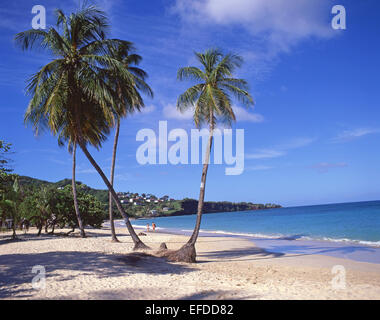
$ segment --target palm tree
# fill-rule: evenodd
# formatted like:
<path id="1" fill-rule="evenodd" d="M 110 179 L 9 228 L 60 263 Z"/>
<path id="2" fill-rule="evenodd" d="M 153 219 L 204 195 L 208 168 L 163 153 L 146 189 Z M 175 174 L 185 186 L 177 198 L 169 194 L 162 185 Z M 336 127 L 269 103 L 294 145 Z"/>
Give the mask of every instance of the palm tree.
<path id="1" fill-rule="evenodd" d="M 115 47 L 110 47 L 110 53 L 111 57 L 119 61 L 130 74 L 130 75 L 133 80 L 128 87 L 120 81 L 117 75 L 111 74 L 109 78 L 110 84 L 123 102 L 119 105 L 114 106 L 116 121 L 116 125 L 111 165 L 110 182 L 113 187 L 116 157 L 117 148 L 120 129 L 120 124 L 121 118 L 135 111 L 140 111 L 143 106 L 144 108 L 144 102 L 139 92 L 140 90 L 148 95 L 148 96 L 153 97 L 153 92 L 144 80 L 147 78 L 147 73 L 136 66 L 141 62 L 142 58 L 140 55 L 134 53 L 130 53 L 134 48 L 132 43 L 124 42 Z M 111 232 L 113 242 L 119 242 L 116 236 L 113 215 L 113 202 L 111 192 L 109 195 L 109 213 Z M 123 101 L 122 97 L 126 98 Z"/>
<path id="2" fill-rule="evenodd" d="M 195 244 L 198 237 L 201 223 L 202 213 L 204 202 L 206 181 L 213 139 L 213 132 L 217 122 L 223 122 L 229 125 L 236 120 L 232 105 L 230 95 L 234 96 L 243 104 L 247 106 L 253 105 L 253 100 L 248 91 L 248 85 L 245 80 L 234 78 L 233 73 L 235 69 L 241 66 L 243 60 L 240 56 L 233 54 L 228 54 L 224 55 L 218 50 L 212 49 L 202 53 L 195 53 L 197 59 L 203 67 L 203 70 L 196 67 L 187 67 L 179 69 L 177 77 L 180 80 L 188 79 L 199 82 L 180 95 L 177 101 L 177 108 L 182 112 L 191 108 L 194 112 L 193 119 L 197 128 L 206 123 L 209 127 L 209 138 L 203 165 L 195 228 L 188 242 L 180 250 L 169 253 L 169 258 L 176 261 L 195 262 L 196 256 Z"/>
<path id="3" fill-rule="evenodd" d="M 32 97 L 25 115 L 25 121 L 32 124 L 37 134 L 43 129 L 47 127 L 52 133 L 65 141 L 78 145 L 99 174 L 109 190 L 124 220 L 135 245 L 134 249 L 147 248 L 135 232 L 112 186 L 102 170 L 91 155 L 86 147 L 90 144 L 99 148 L 114 124 L 115 120 L 112 106 L 119 105 L 121 100 L 107 81 L 107 74 L 116 74 L 122 83 L 128 86 L 133 80 L 122 64 L 109 55 L 108 47 L 115 47 L 124 41 L 116 39 L 106 39 L 106 33 L 108 29 L 108 20 L 104 12 L 93 6 L 84 6 L 77 11 L 67 16 L 60 10 L 56 10 L 57 22 L 57 29 L 51 27 L 47 30 L 29 30 L 16 35 L 15 40 L 24 49 L 31 49 L 36 46 L 47 50 L 55 59 L 48 63 L 29 80 L 27 91 Z"/>

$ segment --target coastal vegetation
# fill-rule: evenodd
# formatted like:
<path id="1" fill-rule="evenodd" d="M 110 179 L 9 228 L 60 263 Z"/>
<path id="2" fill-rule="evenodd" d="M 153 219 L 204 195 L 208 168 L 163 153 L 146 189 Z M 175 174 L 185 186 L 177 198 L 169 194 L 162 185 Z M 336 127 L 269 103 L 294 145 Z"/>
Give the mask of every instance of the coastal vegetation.
<path id="1" fill-rule="evenodd" d="M 30 225 L 37 227 L 37 236 L 40 236 L 44 227 L 45 233 L 54 234 L 55 228 L 70 228 L 71 230 L 66 235 L 75 231 L 79 226 L 70 183 L 65 187 L 56 188 L 54 185 L 38 185 L 28 184 L 21 186 L 17 175 L 8 176 L 6 183 L 3 182 L 3 190 L 0 201 L 0 227 L 3 229 L 11 228 L 13 231 L 12 238 L 16 239 L 16 229 L 28 229 Z M 84 226 L 90 226 L 94 228 L 101 228 L 103 221 L 107 218 L 104 204 L 93 195 L 89 194 L 81 185 L 77 185 L 77 199 L 78 209 Z"/>
<path id="2" fill-rule="evenodd" d="M 142 218 L 159 217 L 196 214 L 199 201 L 187 198 L 181 199 L 176 199 L 170 198 L 167 194 L 161 197 L 146 193 L 141 194 L 134 192 L 118 192 L 118 196 L 122 203 L 123 208 L 131 218 Z M 55 195 L 58 199 L 64 190 L 66 198 L 73 201 L 73 197 L 68 194 L 71 188 L 71 179 L 64 179 L 55 183 L 41 180 L 25 176 L 9 175 L 3 179 L 1 185 L 2 189 L 7 191 L 6 198 L 10 198 L 16 180 L 22 196 L 21 202 L 22 208 L 26 208 L 22 201 L 27 201 L 28 205 L 33 202 L 36 203 L 37 199 L 41 193 L 48 193 L 52 199 Z M 203 213 L 229 212 L 262 210 L 281 207 L 280 205 L 274 204 L 261 204 L 249 202 L 230 202 L 226 201 L 216 202 L 208 202 L 204 202 Z M 84 197 L 95 200 L 99 209 L 97 216 L 101 219 L 106 220 L 109 207 L 108 190 L 95 189 L 88 186 L 77 180 L 76 185 L 79 195 L 79 207 L 81 207 L 80 200 Z M 44 220 L 44 214 L 41 213 L 41 217 L 35 217 L 30 221 L 32 225 L 40 225 L 45 226 L 50 217 Z M 78 223 L 74 223 L 75 217 L 71 215 L 69 228 L 79 228 Z M 115 206 L 112 206 L 114 217 L 118 219 L 122 218 Z M 80 213 L 84 220 L 84 226 L 88 225 L 87 223 L 86 212 L 80 209 Z M 18 221 L 23 218 L 28 219 L 28 215 L 20 214 L 14 221 Z M 3 222 L 12 216 L 3 214 L 2 218 Z M 37 219 L 41 219 L 41 223 L 36 223 Z M 69 213 L 74 211 L 66 210 L 65 212 Z"/>
<path id="3" fill-rule="evenodd" d="M 4 176 L 13 171 L 12 170 L 10 167 L 10 162 L 9 155 L 11 152 L 11 144 L 6 142 L 2 140 L 0 140 L 0 179 Z"/>
<path id="4" fill-rule="evenodd" d="M 0 228 L 6 230 L 10 227 L 13 231 L 13 239 L 17 237 L 16 230 L 32 226 L 36 227 L 38 237 L 43 231 L 47 234 L 54 234 L 56 229 L 69 228 L 69 232 L 64 235 L 74 232 L 79 226 L 73 199 L 71 179 L 65 179 L 54 183 L 25 176 L 19 176 L 15 174 L 8 174 L 2 177 L 0 188 Z M 130 218 L 149 218 L 163 216 L 188 215 L 197 213 L 198 200 L 186 198 L 179 201 L 166 195 L 161 197 L 145 193 L 140 194 L 131 192 L 119 192 L 118 195 L 121 200 L 123 208 Z M 109 208 L 108 190 L 102 190 L 94 189 L 78 181 L 76 185 L 78 209 L 85 227 L 90 226 L 94 228 L 100 228 L 102 224 L 108 217 L 107 212 Z M 259 210 L 282 207 L 275 204 L 256 204 L 249 202 L 241 202 L 235 203 L 225 201 L 221 202 L 204 202 L 203 213 L 208 213 L 242 211 Z M 114 207 L 113 211 L 115 218 L 123 218 Z"/>

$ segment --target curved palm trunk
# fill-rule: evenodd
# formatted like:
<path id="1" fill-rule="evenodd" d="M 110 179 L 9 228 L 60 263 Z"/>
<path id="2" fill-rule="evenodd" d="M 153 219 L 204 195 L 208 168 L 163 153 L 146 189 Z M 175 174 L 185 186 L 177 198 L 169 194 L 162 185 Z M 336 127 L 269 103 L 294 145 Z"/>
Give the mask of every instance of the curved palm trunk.
<path id="1" fill-rule="evenodd" d="M 74 204 L 75 211 L 80 231 L 81 237 L 84 238 L 86 237 L 82 220 L 80 214 L 77 198 L 76 181 L 76 176 L 75 178 L 76 170 L 76 143 L 74 143 L 73 149 L 73 153 L 72 180 L 72 189 Z"/>
<path id="2" fill-rule="evenodd" d="M 115 168 L 116 156 L 120 126 L 120 120 L 118 117 L 117 122 L 117 123 L 114 141 L 113 152 L 111 168 L 110 179 L 110 183 L 113 187 L 114 181 L 114 174 Z M 114 222 L 113 213 L 113 207 L 112 209 L 113 204 L 112 195 L 110 191 L 109 193 L 109 215 L 111 231 L 112 239 L 113 242 L 119 242 L 116 235 Z"/>
<path id="3" fill-rule="evenodd" d="M 209 163 L 211 150 L 212 148 L 213 134 L 213 130 L 214 129 L 210 128 L 210 134 L 208 142 L 208 147 L 206 151 L 205 164 L 204 162 L 202 173 L 200 190 L 199 197 L 197 212 L 197 216 L 196 223 L 193 233 L 187 244 L 194 246 L 198 237 L 200 228 L 203 208 L 204 205 L 205 189 L 207 175 Z"/>
<path id="4" fill-rule="evenodd" d="M 210 127 L 210 132 L 207 149 L 206 148 L 205 162 L 203 166 L 201 181 L 199 197 L 196 222 L 194 230 L 190 238 L 186 244 L 177 251 L 173 252 L 169 252 L 166 256 L 172 261 L 193 263 L 196 262 L 196 255 L 195 244 L 198 237 L 201 224 L 202 214 L 204 203 L 205 191 L 206 181 L 211 151 L 212 147 L 213 137 L 213 124 Z"/>
<path id="5" fill-rule="evenodd" d="M 117 195 L 115 191 L 107 178 L 104 173 L 88 151 L 86 145 L 80 140 L 79 145 L 86 156 L 90 162 L 99 174 L 109 190 L 110 193 L 117 206 L 118 210 L 123 217 L 125 221 L 128 230 L 133 241 L 135 245 L 133 250 L 144 249 L 149 249 L 149 247 L 144 244 L 139 238 L 133 228 L 126 213 L 125 212 Z"/>
<path id="6" fill-rule="evenodd" d="M 12 231 L 13 231 L 12 235 L 12 239 L 15 240 L 17 238 L 16 231 L 16 227 L 15 223 L 12 222 Z"/>

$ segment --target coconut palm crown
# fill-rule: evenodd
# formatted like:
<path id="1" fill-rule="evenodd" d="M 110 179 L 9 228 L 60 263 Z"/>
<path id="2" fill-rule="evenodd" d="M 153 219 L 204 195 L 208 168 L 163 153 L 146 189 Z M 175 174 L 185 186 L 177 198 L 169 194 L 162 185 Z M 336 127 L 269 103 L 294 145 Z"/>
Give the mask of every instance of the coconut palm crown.
<path id="1" fill-rule="evenodd" d="M 177 107 L 182 113 L 190 108 L 193 110 L 193 117 L 195 125 L 199 127 L 204 124 L 214 127 L 218 121 L 226 123 L 230 125 L 236 118 L 232 106 L 232 101 L 231 96 L 235 97 L 241 103 L 246 106 L 253 105 L 253 99 L 249 93 L 249 87 L 247 82 L 243 79 L 233 78 L 234 71 L 242 65 L 243 59 L 239 55 L 231 54 L 224 55 L 219 49 L 211 49 L 203 53 L 195 52 L 195 56 L 202 66 L 203 70 L 197 67 L 186 67 L 179 69 L 177 76 L 178 80 L 190 80 L 199 82 L 180 95 L 177 101 Z"/>

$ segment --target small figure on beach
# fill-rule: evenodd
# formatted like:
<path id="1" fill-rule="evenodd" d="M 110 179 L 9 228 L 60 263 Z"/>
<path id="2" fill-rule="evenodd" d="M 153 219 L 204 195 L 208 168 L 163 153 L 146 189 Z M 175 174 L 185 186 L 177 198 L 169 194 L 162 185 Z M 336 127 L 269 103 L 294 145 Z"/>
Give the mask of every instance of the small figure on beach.
<path id="1" fill-rule="evenodd" d="M 25 235 L 29 230 L 29 224 L 30 224 L 28 220 L 27 219 L 23 219 L 21 222 L 21 228 L 24 232 Z"/>
<path id="2" fill-rule="evenodd" d="M 149 229 L 150 227 L 148 222 L 147 225 L 147 232 L 151 231 Z"/>
<path id="3" fill-rule="evenodd" d="M 153 221 L 152 226 L 152 228 L 153 232 L 154 232 L 156 228 L 156 225 Z"/>

